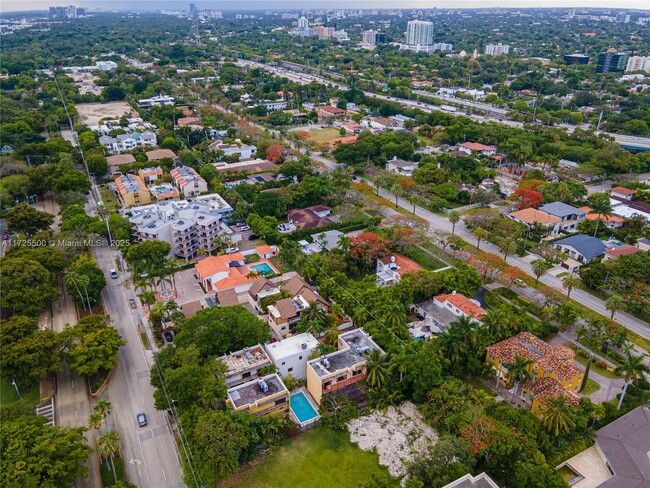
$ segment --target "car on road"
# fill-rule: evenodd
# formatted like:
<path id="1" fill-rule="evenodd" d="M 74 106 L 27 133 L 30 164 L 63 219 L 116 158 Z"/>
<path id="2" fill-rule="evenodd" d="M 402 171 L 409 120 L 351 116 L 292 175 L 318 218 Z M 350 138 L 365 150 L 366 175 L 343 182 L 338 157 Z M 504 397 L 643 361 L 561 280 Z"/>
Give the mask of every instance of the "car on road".
<path id="1" fill-rule="evenodd" d="M 525 287 L 527 286 L 526 282 L 521 279 L 517 278 L 519 279 L 515 279 L 514 282 L 518 287 Z"/>
<path id="2" fill-rule="evenodd" d="M 143 427 L 147 425 L 148 424 L 145 413 L 138 413 L 137 416 L 138 425 L 141 427 Z"/>
<path id="3" fill-rule="evenodd" d="M 174 336 L 171 332 L 167 331 L 166 330 L 163 334 L 164 337 L 167 342 L 169 343 L 173 342 Z"/>
<path id="4" fill-rule="evenodd" d="M 109 272 L 109 274 L 112 279 L 116 279 L 118 278 L 118 274 L 116 270 L 117 269 L 110 269 Z"/>

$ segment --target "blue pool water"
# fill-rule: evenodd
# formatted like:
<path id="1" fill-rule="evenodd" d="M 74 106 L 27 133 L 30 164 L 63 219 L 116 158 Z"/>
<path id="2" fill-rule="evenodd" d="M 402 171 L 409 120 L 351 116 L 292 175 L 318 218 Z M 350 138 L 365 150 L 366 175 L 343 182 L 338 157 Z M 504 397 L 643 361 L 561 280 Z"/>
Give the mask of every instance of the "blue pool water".
<path id="1" fill-rule="evenodd" d="M 294 394 L 290 396 L 290 405 L 291 409 L 301 423 L 303 423 L 313 419 L 317 417 L 318 415 L 317 411 L 311 405 L 303 392 L 299 392 Z"/>
<path id="2" fill-rule="evenodd" d="M 612 246 L 616 247 L 620 247 L 623 246 L 624 243 L 620 241 L 616 240 L 607 240 L 609 241 L 604 241 L 605 245 L 609 246 L 607 247 L 612 247 Z"/>
<path id="3" fill-rule="evenodd" d="M 259 264 L 249 265 L 249 269 L 251 269 L 265 275 L 270 274 L 274 274 L 275 272 L 271 266 L 267 263 L 261 263 Z"/>

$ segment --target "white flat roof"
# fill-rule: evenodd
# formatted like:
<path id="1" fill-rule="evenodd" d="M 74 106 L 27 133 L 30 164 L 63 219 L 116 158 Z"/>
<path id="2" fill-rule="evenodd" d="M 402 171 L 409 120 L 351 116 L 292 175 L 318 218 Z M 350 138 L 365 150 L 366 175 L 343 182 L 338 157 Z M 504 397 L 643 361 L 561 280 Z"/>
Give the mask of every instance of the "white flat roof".
<path id="1" fill-rule="evenodd" d="M 265 346 L 267 352 L 273 361 L 275 361 L 295 354 L 301 351 L 310 351 L 316 348 L 319 344 L 315 337 L 310 333 L 302 333 L 290 337 L 278 342 L 267 344 Z M 306 343 L 305 347 L 301 346 Z"/>

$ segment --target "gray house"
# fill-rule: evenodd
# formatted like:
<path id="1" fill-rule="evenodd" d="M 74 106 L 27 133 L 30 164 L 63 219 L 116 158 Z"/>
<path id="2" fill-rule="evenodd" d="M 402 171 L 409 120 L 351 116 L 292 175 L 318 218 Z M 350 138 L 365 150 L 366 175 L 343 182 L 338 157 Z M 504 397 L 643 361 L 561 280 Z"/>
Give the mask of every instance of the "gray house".
<path id="1" fill-rule="evenodd" d="M 576 232 L 576 226 L 585 219 L 586 215 L 585 211 L 562 202 L 557 201 L 546 204 L 539 207 L 539 210 L 547 213 L 556 217 L 561 221 L 559 225 L 560 229 L 566 232 Z"/>
<path id="2" fill-rule="evenodd" d="M 603 255 L 608 248 L 601 240 L 594 237 L 583 234 L 576 234 L 553 242 L 553 246 L 558 249 L 567 254 L 572 258 L 584 264 L 588 263 L 592 260 Z"/>

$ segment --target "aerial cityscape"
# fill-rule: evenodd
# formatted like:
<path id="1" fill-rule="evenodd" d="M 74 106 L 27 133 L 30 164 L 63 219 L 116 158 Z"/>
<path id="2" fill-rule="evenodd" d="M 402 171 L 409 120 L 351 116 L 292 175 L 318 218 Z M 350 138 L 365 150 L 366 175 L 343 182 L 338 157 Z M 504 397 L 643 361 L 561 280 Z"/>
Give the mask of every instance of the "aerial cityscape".
<path id="1" fill-rule="evenodd" d="M 88 2 L 64 5 L 40 1 L 3 3 L 0 20 L 0 487 L 440 488 L 650 488 L 650 6 L 645 2 L 550 3 L 539 9 L 531 2 L 474 5 L 421 2 L 198 2 Z"/>

